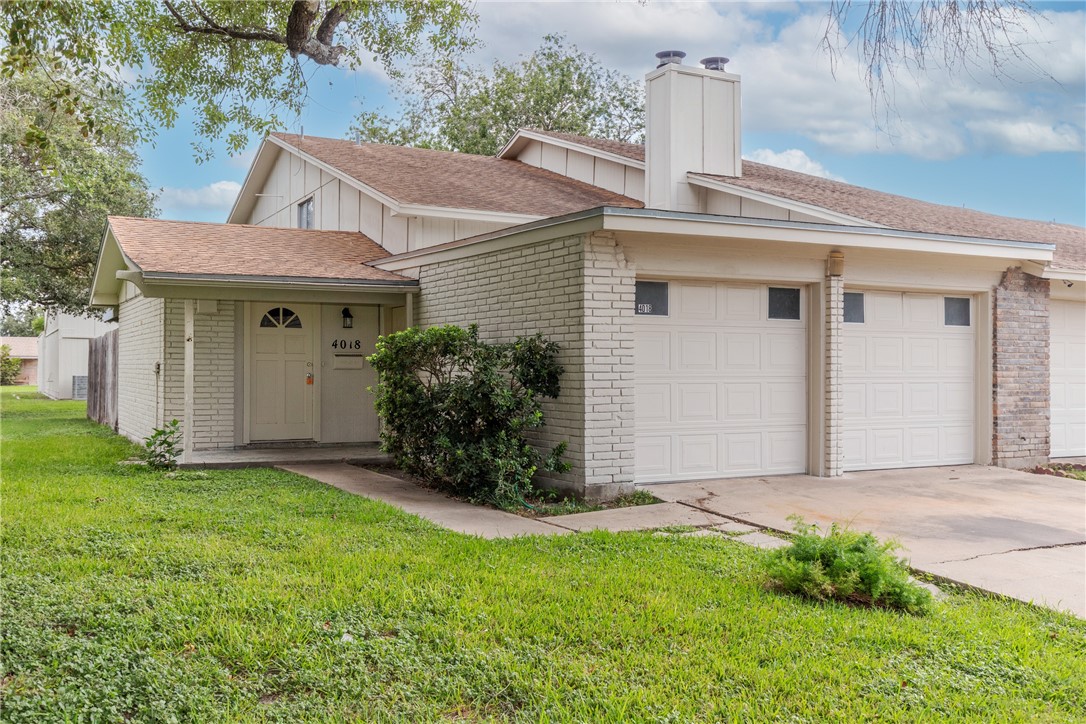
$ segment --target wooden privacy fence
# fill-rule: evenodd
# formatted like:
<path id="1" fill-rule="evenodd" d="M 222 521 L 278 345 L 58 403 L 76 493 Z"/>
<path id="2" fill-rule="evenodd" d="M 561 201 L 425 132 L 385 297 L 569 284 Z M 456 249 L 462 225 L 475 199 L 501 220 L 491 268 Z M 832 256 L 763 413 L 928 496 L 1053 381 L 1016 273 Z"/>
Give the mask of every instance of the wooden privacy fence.
<path id="1" fill-rule="evenodd" d="M 118 386 L 118 331 L 114 330 L 94 339 L 90 340 L 87 388 L 87 417 L 117 430 Z"/>

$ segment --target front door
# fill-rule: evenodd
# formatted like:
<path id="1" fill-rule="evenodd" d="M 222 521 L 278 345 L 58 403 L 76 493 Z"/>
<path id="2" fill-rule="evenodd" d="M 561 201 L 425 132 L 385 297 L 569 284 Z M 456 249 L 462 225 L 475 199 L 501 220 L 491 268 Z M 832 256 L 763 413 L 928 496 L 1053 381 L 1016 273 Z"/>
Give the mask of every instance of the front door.
<path id="1" fill-rule="evenodd" d="M 250 322 L 251 338 L 250 378 L 251 412 L 250 437 L 251 441 L 312 440 L 313 436 L 315 374 L 313 340 L 317 318 L 314 307 L 304 305 L 290 304 L 285 306 L 253 303 Z"/>

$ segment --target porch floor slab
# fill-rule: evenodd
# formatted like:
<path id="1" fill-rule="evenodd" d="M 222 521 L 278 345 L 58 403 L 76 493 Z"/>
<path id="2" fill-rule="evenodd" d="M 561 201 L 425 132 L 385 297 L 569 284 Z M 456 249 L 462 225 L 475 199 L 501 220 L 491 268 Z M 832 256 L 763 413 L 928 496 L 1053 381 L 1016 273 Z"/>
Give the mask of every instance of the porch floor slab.
<path id="1" fill-rule="evenodd" d="M 193 451 L 190 461 L 180 464 L 181 468 L 210 469 L 246 468 L 253 467 L 273 467 L 283 464 L 338 463 L 383 464 L 390 462 L 389 456 L 381 451 L 375 442 L 355 445 L 269 448 L 248 448 Z"/>

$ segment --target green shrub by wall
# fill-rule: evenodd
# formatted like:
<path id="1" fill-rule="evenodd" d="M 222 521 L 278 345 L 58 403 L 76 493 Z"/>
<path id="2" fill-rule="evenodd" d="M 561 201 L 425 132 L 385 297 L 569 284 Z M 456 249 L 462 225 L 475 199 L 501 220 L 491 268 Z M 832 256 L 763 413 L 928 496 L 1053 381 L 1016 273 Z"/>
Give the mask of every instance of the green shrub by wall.
<path id="1" fill-rule="evenodd" d="M 557 345 L 538 335 L 506 343 L 490 343 L 480 340 L 475 325 L 466 330 L 455 326 L 414 328 L 381 338 L 369 362 L 379 374 L 375 407 L 383 421 L 382 446 L 401 468 L 448 492 L 508 507 L 517 505 L 531 488 L 531 479 L 537 470 L 564 471 L 570 466 L 561 461 L 565 443 L 544 455 L 528 443 L 524 433 L 544 424 L 541 399 L 558 397 L 563 369 L 557 362 Z"/>

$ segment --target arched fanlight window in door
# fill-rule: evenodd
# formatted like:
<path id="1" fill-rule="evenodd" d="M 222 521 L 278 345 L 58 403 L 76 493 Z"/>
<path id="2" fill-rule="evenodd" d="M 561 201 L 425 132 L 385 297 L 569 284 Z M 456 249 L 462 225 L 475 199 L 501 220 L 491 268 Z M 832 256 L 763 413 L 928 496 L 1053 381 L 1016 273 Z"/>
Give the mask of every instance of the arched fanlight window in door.
<path id="1" fill-rule="evenodd" d="M 302 328 L 302 324 L 300 319 L 290 308 L 278 307 L 270 310 L 263 316 L 260 322 L 260 327 L 265 328 Z"/>

